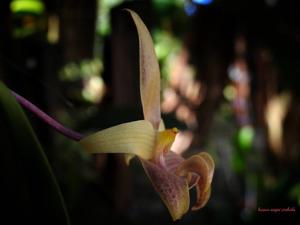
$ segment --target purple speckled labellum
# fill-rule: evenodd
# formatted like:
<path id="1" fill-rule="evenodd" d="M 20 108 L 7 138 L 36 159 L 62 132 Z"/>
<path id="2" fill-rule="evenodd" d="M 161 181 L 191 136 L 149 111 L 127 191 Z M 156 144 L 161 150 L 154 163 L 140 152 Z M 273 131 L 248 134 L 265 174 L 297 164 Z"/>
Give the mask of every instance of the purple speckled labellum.
<path id="1" fill-rule="evenodd" d="M 177 176 L 173 173 L 166 170 L 166 169 L 155 164 L 150 161 L 147 161 L 140 158 L 140 160 L 146 173 L 147 174 L 155 189 L 159 194 L 161 198 L 167 207 L 174 221 L 175 220 L 180 219 L 187 211 L 189 208 L 189 201 L 190 203 L 189 194 L 189 190 L 187 180 L 181 177 Z"/>

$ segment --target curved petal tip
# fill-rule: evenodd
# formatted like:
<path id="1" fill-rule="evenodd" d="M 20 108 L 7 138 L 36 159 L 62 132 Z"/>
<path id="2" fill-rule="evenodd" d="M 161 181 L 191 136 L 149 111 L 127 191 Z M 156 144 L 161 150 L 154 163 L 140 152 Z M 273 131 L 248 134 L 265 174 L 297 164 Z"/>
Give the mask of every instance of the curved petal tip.
<path id="1" fill-rule="evenodd" d="M 186 160 L 181 163 L 177 169 L 176 173 L 180 176 L 189 177 L 193 177 L 198 176 L 198 179 L 196 179 L 196 185 L 193 181 L 193 186 L 195 185 L 196 186 L 197 194 L 197 199 L 195 204 L 192 208 L 192 210 L 197 210 L 203 208 L 206 204 L 209 199 L 211 191 L 211 184 L 213 177 L 214 169 L 215 165 L 213 160 L 211 156 L 207 153 L 206 152 L 202 152 L 200 153 L 192 156 Z"/>

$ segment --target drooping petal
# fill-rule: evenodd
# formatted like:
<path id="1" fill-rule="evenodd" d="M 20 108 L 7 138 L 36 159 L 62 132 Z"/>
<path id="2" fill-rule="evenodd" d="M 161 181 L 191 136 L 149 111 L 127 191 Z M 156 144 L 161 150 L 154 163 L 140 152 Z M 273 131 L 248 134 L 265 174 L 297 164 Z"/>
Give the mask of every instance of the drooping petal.
<path id="1" fill-rule="evenodd" d="M 185 160 L 181 155 L 177 154 L 171 150 L 172 151 L 167 152 L 167 154 L 165 154 L 164 159 L 166 168 L 169 172 L 174 173 L 176 172 L 179 165 Z M 195 173 L 191 172 L 193 173 L 188 173 L 186 178 L 187 178 L 189 189 L 193 188 L 198 182 L 199 180 L 199 176 Z"/>
<path id="2" fill-rule="evenodd" d="M 208 200 L 210 195 L 210 188 L 213 176 L 214 168 L 214 162 L 210 155 L 207 153 L 203 152 L 196 155 L 194 155 L 188 159 L 182 162 L 178 167 L 176 173 L 177 175 L 187 177 L 190 173 L 198 174 L 199 178 L 196 185 L 197 195 L 197 200 L 195 204 L 192 208 L 192 210 L 197 210 L 203 207 L 204 207 Z"/>
<path id="3" fill-rule="evenodd" d="M 185 160 L 182 156 L 177 154 L 171 150 L 171 151 L 168 152 L 165 156 L 165 161 L 166 169 L 169 171 L 174 173 L 177 169 L 180 164 Z"/>
<path id="4" fill-rule="evenodd" d="M 197 195 L 197 201 L 192 208 L 193 212 L 194 211 L 198 210 L 204 207 L 207 203 L 209 199 L 211 192 L 211 187 L 206 191 L 201 191 L 201 187 L 200 185 L 196 185 Z"/>
<path id="5" fill-rule="evenodd" d="M 207 153 L 205 152 L 200 152 L 202 153 L 198 153 L 197 155 L 203 158 L 206 162 L 209 168 L 208 180 L 210 184 L 212 182 L 215 166 L 213 158 Z"/>
<path id="6" fill-rule="evenodd" d="M 145 120 L 139 120 L 141 121 L 136 121 L 122 124 L 100 131 L 84 138 L 80 142 L 84 147 L 87 152 L 92 153 L 127 153 L 137 155 L 146 160 L 152 158 L 154 153 L 153 152 L 156 136 L 156 132 L 150 122 Z"/>
<path id="7" fill-rule="evenodd" d="M 140 80 L 140 88 L 142 105 L 143 107 L 144 119 L 151 122 L 155 129 L 159 128 L 161 118 L 160 105 L 160 75 L 159 66 L 156 55 L 154 49 L 153 42 L 149 32 L 145 25 L 139 16 L 133 11 L 127 9 L 133 19 L 137 29 L 139 41 Z"/>
<path id="8" fill-rule="evenodd" d="M 188 185 L 186 179 L 175 175 L 175 174 L 169 172 L 162 167 L 160 167 L 153 163 L 142 159 L 140 159 L 142 163 L 144 169 L 154 187 L 167 207 L 174 221 L 175 220 L 180 219 L 187 211 L 189 207 L 189 201 L 190 203 Z"/>

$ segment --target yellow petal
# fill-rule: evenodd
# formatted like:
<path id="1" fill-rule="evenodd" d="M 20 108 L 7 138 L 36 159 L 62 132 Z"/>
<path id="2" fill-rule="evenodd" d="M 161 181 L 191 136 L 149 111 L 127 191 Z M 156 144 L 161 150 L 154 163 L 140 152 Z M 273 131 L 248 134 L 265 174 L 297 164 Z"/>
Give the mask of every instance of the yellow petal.
<path id="1" fill-rule="evenodd" d="M 122 124 L 97 132 L 80 140 L 80 142 L 89 153 L 127 153 L 137 155 L 144 159 L 149 159 L 153 157 L 153 151 L 155 143 L 156 136 L 156 132 L 150 122 L 145 120 L 139 120 L 141 121 L 136 121 Z"/>
<path id="2" fill-rule="evenodd" d="M 152 39 L 148 30 L 143 22 L 139 16 L 135 12 L 131 10 L 126 10 L 129 12 L 133 19 L 137 29 L 139 40 L 140 78 L 140 86 L 141 98 L 144 116 L 144 119 L 151 122 L 155 129 L 159 128 L 161 118 L 160 105 L 160 76 L 159 65 L 155 53 Z"/>
<path id="3" fill-rule="evenodd" d="M 132 158 L 136 157 L 134 156 L 136 155 L 132 154 L 126 153 L 128 154 L 124 154 L 124 158 L 126 165 L 129 165 Z"/>
<path id="4" fill-rule="evenodd" d="M 135 156 L 134 154 L 124 154 L 124 159 L 126 164 L 129 165 L 132 158 L 136 157 Z M 160 122 L 158 131 L 164 131 L 165 129 L 164 121 L 161 119 L 161 122 Z"/>

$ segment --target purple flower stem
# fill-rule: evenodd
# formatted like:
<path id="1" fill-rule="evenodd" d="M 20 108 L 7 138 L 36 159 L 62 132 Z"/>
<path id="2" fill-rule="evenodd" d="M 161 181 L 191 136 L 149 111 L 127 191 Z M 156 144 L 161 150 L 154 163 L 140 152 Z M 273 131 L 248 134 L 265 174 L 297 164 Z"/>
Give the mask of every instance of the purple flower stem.
<path id="1" fill-rule="evenodd" d="M 24 107 L 31 111 L 33 113 L 43 121 L 50 126 L 60 133 L 69 138 L 74 140 L 78 141 L 83 138 L 83 135 L 72 130 L 64 126 L 60 123 L 51 117 L 41 110 L 39 108 L 23 97 L 11 90 L 12 95 L 15 96 L 16 100 Z"/>

